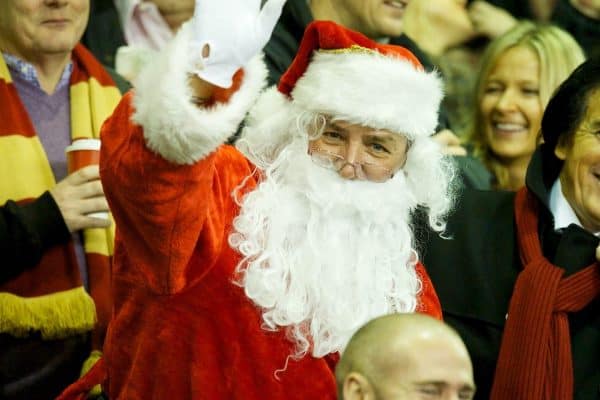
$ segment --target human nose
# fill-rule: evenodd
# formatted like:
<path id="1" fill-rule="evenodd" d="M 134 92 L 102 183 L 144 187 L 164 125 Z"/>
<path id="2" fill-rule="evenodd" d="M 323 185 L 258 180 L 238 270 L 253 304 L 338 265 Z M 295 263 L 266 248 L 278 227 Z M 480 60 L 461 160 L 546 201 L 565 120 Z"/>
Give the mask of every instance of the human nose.
<path id="1" fill-rule="evenodd" d="M 352 164 L 356 164 L 360 158 L 360 154 L 361 148 L 360 144 L 356 143 L 357 142 L 350 141 L 347 145 L 345 151 L 344 158 L 347 163 Z"/>
<path id="2" fill-rule="evenodd" d="M 341 177 L 345 179 L 352 180 L 354 180 L 358 178 L 355 165 L 346 162 L 338 172 Z"/>
<path id="3" fill-rule="evenodd" d="M 357 179 L 358 175 L 356 169 L 357 168 L 360 150 L 360 146 L 356 143 L 352 142 L 349 142 L 346 147 L 345 152 L 343 159 L 344 163 L 339 171 L 339 175 L 345 179 L 351 179 L 349 180 Z"/>
<path id="4" fill-rule="evenodd" d="M 496 105 L 496 109 L 503 111 L 512 111 L 516 109 L 517 101 L 516 95 L 513 90 L 509 88 L 505 90 L 500 96 Z"/>

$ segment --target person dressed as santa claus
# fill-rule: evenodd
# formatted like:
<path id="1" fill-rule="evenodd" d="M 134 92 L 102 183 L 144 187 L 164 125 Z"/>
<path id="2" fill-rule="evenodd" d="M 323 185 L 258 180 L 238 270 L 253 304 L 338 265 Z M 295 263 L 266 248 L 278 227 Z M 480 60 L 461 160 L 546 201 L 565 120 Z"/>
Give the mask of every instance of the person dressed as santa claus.
<path id="1" fill-rule="evenodd" d="M 102 130 L 101 178 L 117 227 L 112 283 L 114 308 L 101 360 L 90 373 L 64 393 L 63 399 L 103 381 L 103 389 L 109 399 L 336 399 L 336 385 L 333 370 L 339 353 L 360 326 L 374 317 L 397 312 L 422 312 L 441 318 L 440 304 L 415 250 L 411 218 L 417 209 L 424 210 L 432 227 L 440 232 L 452 202 L 451 186 L 452 168 L 432 139 L 442 94 L 440 78 L 424 71 L 416 58 L 405 48 L 377 43 L 331 22 L 316 21 L 308 27 L 296 58 L 277 86 L 260 93 L 267 73 L 259 52 L 267 40 L 284 1 L 270 0 L 261 9 L 259 0 L 198 0 L 194 18 L 182 28 L 167 50 L 141 74 L 136 91 L 127 95 Z M 234 133 L 252 105 L 237 147 L 224 144 Z"/>

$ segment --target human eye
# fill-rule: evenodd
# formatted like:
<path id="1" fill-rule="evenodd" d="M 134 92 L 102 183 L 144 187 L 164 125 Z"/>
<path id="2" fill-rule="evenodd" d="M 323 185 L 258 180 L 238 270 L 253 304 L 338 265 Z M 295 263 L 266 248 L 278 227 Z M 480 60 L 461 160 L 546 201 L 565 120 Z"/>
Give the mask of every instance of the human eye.
<path id="1" fill-rule="evenodd" d="M 390 154 L 390 152 L 388 148 L 380 143 L 376 142 L 374 142 L 370 143 L 370 149 L 376 153 L 385 153 Z"/>
<path id="2" fill-rule="evenodd" d="M 418 389 L 418 393 L 422 395 L 426 398 L 433 398 L 437 397 L 441 395 L 441 390 L 438 386 L 434 385 L 428 385 L 424 386 L 420 386 Z"/>
<path id="3" fill-rule="evenodd" d="M 343 135 L 339 132 L 332 130 L 327 130 L 323 132 L 322 136 L 325 141 L 329 143 L 334 143 L 339 142 L 343 140 Z"/>
<path id="4" fill-rule="evenodd" d="M 459 394 L 459 399 L 462 400 L 469 400 L 473 399 L 474 393 L 472 390 L 468 390 L 466 391 L 461 391 Z"/>
<path id="5" fill-rule="evenodd" d="M 595 140 L 598 141 L 600 141 L 600 130 L 591 130 L 587 132 L 584 131 L 582 132 L 587 133 L 588 137 L 590 137 Z"/>
<path id="6" fill-rule="evenodd" d="M 484 94 L 496 94 L 501 93 L 503 89 L 502 88 L 500 85 L 496 84 L 490 84 L 484 87 Z"/>
<path id="7" fill-rule="evenodd" d="M 526 95 L 531 96 L 535 96 L 539 95 L 539 88 L 535 87 L 524 87 L 523 89 L 522 87 L 522 92 Z"/>

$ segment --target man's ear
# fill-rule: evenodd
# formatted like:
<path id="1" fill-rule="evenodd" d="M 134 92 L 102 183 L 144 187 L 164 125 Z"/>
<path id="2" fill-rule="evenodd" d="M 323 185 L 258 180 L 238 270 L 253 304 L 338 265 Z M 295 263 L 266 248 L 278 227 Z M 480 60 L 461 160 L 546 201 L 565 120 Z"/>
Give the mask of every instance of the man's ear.
<path id="1" fill-rule="evenodd" d="M 567 157 L 567 146 L 565 145 L 564 140 L 559 140 L 554 149 L 554 155 L 560 160 L 564 161 Z"/>
<path id="2" fill-rule="evenodd" d="M 375 400 L 375 394 L 373 389 L 371 385 L 368 380 L 364 376 L 357 372 L 351 372 L 344 378 L 343 389 L 343 398 L 339 400 Z"/>
<path id="3" fill-rule="evenodd" d="M 567 139 L 566 135 L 561 135 L 558 140 L 554 150 L 554 153 L 557 158 L 563 161 L 566 159 L 567 155 L 570 145 L 570 141 L 571 140 Z"/>

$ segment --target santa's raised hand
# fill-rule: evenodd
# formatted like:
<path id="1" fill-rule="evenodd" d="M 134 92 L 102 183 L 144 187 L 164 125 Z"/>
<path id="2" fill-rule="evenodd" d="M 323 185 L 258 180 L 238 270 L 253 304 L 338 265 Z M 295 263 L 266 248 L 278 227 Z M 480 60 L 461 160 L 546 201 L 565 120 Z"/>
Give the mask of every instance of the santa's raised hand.
<path id="1" fill-rule="evenodd" d="M 281 12 L 285 0 L 267 0 L 261 10 L 261 0 L 196 0 L 194 16 L 191 21 L 194 40 L 190 51 L 200 55 L 192 72 L 196 74 L 202 79 L 217 86 L 226 88 L 231 86 L 233 76 L 238 69 L 246 65 L 265 45 L 269 39 Z"/>

